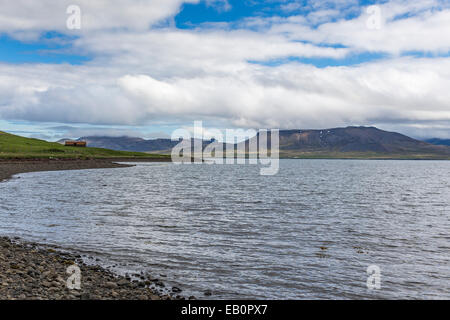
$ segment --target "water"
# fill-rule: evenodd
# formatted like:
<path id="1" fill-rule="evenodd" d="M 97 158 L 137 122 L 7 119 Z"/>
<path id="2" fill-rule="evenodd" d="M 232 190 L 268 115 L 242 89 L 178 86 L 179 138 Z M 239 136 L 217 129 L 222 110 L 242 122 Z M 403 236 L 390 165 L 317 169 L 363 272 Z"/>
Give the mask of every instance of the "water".
<path id="1" fill-rule="evenodd" d="M 181 287 L 185 295 L 193 294 L 201 298 L 206 289 L 212 290 L 214 299 L 272 298 L 277 299 L 429 298 L 433 299 L 450 298 L 450 162 L 440 161 L 282 160 L 279 174 L 275 176 L 260 176 L 258 166 L 242 165 L 227 166 L 207 165 L 138 164 L 132 168 L 30 173 L 0 184 L 0 234 L 21 237 L 28 240 L 57 245 L 96 257 L 105 265 L 113 265 L 116 272 L 147 271 L 156 276 L 167 274 L 166 283 Z M 366 285 L 368 265 L 378 265 L 381 270 L 381 290 L 369 290 Z"/>

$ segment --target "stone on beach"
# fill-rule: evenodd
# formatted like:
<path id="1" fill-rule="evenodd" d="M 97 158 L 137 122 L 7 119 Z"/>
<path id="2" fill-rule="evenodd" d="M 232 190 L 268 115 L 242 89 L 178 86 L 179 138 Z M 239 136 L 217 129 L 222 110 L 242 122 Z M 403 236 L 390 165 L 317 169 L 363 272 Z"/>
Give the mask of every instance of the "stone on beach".
<path id="1" fill-rule="evenodd" d="M 80 290 L 67 288 L 67 281 L 71 274 L 67 273 L 67 268 L 74 265 L 75 261 L 80 261 L 76 255 L 59 252 L 55 249 L 32 243 L 18 242 L 5 237 L 0 237 L 0 299 L 17 300 L 33 299 L 56 300 L 154 300 L 183 299 L 180 295 L 176 297 L 170 296 L 167 292 L 159 294 L 146 286 L 145 281 L 141 281 L 134 285 L 126 278 L 114 274 L 110 271 L 97 266 L 90 266 L 80 262 L 76 265 L 81 269 Z"/>

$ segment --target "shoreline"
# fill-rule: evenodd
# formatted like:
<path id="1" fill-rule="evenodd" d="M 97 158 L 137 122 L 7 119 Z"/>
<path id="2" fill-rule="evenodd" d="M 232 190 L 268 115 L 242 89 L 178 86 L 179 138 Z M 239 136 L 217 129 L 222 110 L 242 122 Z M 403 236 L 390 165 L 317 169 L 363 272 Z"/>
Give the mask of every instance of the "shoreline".
<path id="1" fill-rule="evenodd" d="M 172 160 L 163 158 L 161 159 L 156 158 L 154 159 L 150 158 L 146 159 L 124 158 L 107 158 L 103 159 L 89 159 L 85 160 L 77 159 L 6 159 L 0 160 L 0 182 L 3 182 L 9 179 L 16 174 L 33 172 L 56 171 L 74 170 L 93 169 L 118 168 L 131 167 L 131 165 L 116 163 L 119 162 L 169 162 Z"/>
<path id="2" fill-rule="evenodd" d="M 59 250 L 49 245 L 25 241 L 17 237 L 10 237 L 0 236 L 0 300 L 111 300 L 162 300 L 187 299 L 179 294 L 183 291 L 176 287 L 167 288 L 161 280 L 154 278 L 149 275 L 137 274 L 123 276 L 116 274 L 101 266 L 86 264 L 80 255 Z M 132 165 L 120 164 L 115 162 L 167 162 L 167 159 L 151 159 L 115 158 L 113 159 L 93 159 L 89 160 L 59 159 L 16 159 L 0 160 L 0 183 L 9 180 L 16 174 L 32 172 L 132 167 Z M 75 264 L 81 269 L 81 290 L 67 289 L 67 279 L 71 276 L 67 272 L 67 267 Z M 196 299 L 192 295 L 189 299 Z"/>
<path id="3" fill-rule="evenodd" d="M 19 238 L 0 237 L 0 300 L 183 300 L 187 299 L 179 294 L 183 291 L 176 287 L 170 289 L 166 288 L 163 282 L 148 275 L 139 274 L 120 276 L 100 266 L 83 263 L 81 255 L 57 250 L 50 246 L 31 242 L 24 241 Z M 77 266 L 80 271 L 80 289 L 68 289 L 67 280 L 73 275 L 67 271 L 70 266 Z M 191 296 L 190 300 L 196 298 Z"/>

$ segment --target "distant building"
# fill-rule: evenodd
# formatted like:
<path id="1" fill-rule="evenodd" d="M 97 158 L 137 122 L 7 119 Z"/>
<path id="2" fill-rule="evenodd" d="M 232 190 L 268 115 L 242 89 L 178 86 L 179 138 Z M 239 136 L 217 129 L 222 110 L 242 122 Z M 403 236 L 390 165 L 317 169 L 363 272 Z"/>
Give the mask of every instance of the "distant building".
<path id="1" fill-rule="evenodd" d="M 85 141 L 75 141 L 67 140 L 69 141 L 65 141 L 65 146 L 80 147 L 87 147 L 87 142 Z"/>

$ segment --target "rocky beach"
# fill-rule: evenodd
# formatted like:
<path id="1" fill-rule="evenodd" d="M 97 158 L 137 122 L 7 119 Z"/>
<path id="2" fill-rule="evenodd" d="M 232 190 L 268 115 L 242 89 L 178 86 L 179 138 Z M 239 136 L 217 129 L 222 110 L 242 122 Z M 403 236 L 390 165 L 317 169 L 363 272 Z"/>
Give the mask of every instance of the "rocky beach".
<path id="1" fill-rule="evenodd" d="M 0 242 L 0 300 L 160 300 L 185 299 L 180 295 L 181 289 L 173 287 L 169 289 L 159 280 L 143 274 L 138 274 L 123 276 L 119 276 L 99 266 L 84 264 L 80 255 L 60 251 L 39 244 L 1 237 Z M 80 289 L 71 289 L 70 285 L 73 272 L 77 267 L 80 271 Z"/>
<path id="2" fill-rule="evenodd" d="M 29 172 L 48 171 L 73 170 L 91 169 L 112 168 L 127 167 L 131 165 L 119 163 L 120 162 L 166 162 L 171 161 L 170 158 L 166 159 L 138 159 L 134 158 L 130 159 L 126 158 L 121 158 L 117 159 L 87 159 L 85 160 L 77 159 L 10 159 L 0 160 L 0 182 L 10 178 L 16 174 Z"/>
<path id="3" fill-rule="evenodd" d="M 139 274 L 120 276 L 106 269 L 96 265 L 87 265 L 79 254 L 62 251 L 45 245 L 22 241 L 18 236 L 13 239 L 0 236 L 0 300 L 7 300 L 132 300 L 158 300 L 185 299 L 180 295 L 181 289 L 175 287 L 169 288 L 160 280 L 149 275 Z M 130 165 L 116 163 L 116 161 L 128 161 L 133 162 L 137 159 L 97 159 L 93 160 L 0 160 L 0 182 L 20 173 L 42 171 L 73 170 L 125 167 Z M 72 275 L 71 270 L 79 270 L 80 287 L 71 289 L 68 280 Z M 163 161 L 156 159 L 145 162 Z"/>

